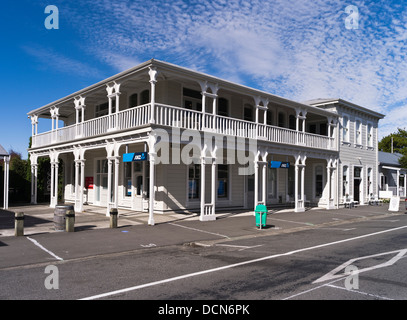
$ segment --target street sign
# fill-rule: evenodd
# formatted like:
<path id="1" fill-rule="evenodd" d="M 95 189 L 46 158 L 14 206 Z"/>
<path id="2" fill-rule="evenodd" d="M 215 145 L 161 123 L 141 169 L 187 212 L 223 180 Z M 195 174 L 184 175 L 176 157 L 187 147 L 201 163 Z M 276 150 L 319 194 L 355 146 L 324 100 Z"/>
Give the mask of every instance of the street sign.
<path id="1" fill-rule="evenodd" d="M 148 159 L 148 153 L 146 152 L 138 152 L 134 153 L 129 153 L 123 154 L 123 162 L 147 161 Z"/>
<path id="2" fill-rule="evenodd" d="M 290 167 L 290 163 L 288 162 L 274 161 L 270 161 L 269 163 L 269 167 L 272 168 L 283 168 L 288 169 Z"/>

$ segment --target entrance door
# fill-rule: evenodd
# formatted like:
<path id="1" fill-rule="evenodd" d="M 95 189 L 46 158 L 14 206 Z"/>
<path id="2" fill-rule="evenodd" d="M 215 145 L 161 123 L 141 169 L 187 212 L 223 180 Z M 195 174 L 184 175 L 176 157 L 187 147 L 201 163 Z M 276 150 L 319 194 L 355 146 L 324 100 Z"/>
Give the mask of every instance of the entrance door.
<path id="1" fill-rule="evenodd" d="M 358 201 L 359 203 L 360 199 L 360 181 L 362 181 L 358 178 L 355 178 L 354 181 L 354 201 Z"/>
<path id="2" fill-rule="evenodd" d="M 354 183 L 353 195 L 354 201 L 356 201 L 360 202 L 361 199 L 360 194 L 361 189 L 362 173 L 362 168 L 360 167 L 354 167 Z"/>
<path id="3" fill-rule="evenodd" d="M 107 195 L 108 183 L 108 168 L 107 159 L 97 159 L 96 162 L 96 169 L 95 176 L 96 174 L 95 189 L 95 203 L 99 205 L 103 205 L 106 204 Z"/>

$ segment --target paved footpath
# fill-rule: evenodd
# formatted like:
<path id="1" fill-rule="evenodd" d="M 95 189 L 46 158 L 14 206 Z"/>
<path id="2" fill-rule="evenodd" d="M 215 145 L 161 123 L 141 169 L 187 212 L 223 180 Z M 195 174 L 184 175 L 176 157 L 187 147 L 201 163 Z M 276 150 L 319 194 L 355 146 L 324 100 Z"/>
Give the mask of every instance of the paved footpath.
<path id="1" fill-rule="evenodd" d="M 155 214 L 155 226 L 147 226 L 148 214 L 126 210 L 119 209 L 118 228 L 114 229 L 109 229 L 109 218 L 105 214 L 106 209 L 89 206 L 85 206 L 85 212 L 75 214 L 75 232 L 59 232 L 55 231 L 53 222 L 54 210 L 46 205 L 36 205 L 12 207 L 8 211 L 0 210 L 0 269 L 26 265 L 48 263 L 53 260 L 67 260 L 139 250 L 148 250 L 148 248 L 175 245 L 197 245 L 208 246 L 218 243 L 253 237 L 271 236 L 283 233 L 290 233 L 313 228 L 339 228 L 346 223 L 374 219 L 393 219 L 396 215 L 405 214 L 403 201 L 398 212 L 389 212 L 387 203 L 382 206 L 372 206 L 368 205 L 350 209 L 329 210 L 321 209 L 311 209 L 301 213 L 294 213 L 292 209 L 278 210 L 269 210 L 266 227 L 260 230 L 255 225 L 254 213 L 246 211 L 219 212 L 215 221 L 201 222 L 197 213 L 184 214 L 174 213 Z M 24 237 L 14 237 L 14 212 L 24 212 L 25 216 L 24 225 Z"/>

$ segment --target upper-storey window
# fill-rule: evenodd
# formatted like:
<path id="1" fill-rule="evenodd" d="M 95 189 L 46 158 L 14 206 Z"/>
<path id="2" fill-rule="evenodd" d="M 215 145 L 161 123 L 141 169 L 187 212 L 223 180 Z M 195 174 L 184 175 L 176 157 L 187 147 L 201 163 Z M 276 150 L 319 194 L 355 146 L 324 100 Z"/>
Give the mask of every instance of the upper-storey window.
<path id="1" fill-rule="evenodd" d="M 150 92 L 149 90 L 145 90 L 141 92 L 140 97 L 140 105 L 148 104 L 150 101 Z"/>
<path id="2" fill-rule="evenodd" d="M 342 138 L 344 142 L 349 142 L 349 118 L 346 116 L 343 117 L 342 129 L 343 133 Z"/>
<path id="3" fill-rule="evenodd" d="M 296 117 L 293 115 L 289 115 L 289 129 L 296 130 Z"/>
<path id="4" fill-rule="evenodd" d="M 107 101 L 106 103 L 100 104 L 96 106 L 95 111 L 95 117 L 99 117 L 103 116 L 108 115 L 109 111 L 109 105 Z M 115 102 L 116 101 L 112 100 L 112 113 L 116 112 L 115 111 Z"/>
<path id="5" fill-rule="evenodd" d="M 356 120 L 355 125 L 355 143 L 359 145 L 363 144 L 362 143 L 362 124 L 360 120 Z"/>
<path id="6" fill-rule="evenodd" d="M 370 123 L 368 123 L 367 128 L 367 146 L 369 147 L 373 147 L 373 125 Z"/>
<path id="7" fill-rule="evenodd" d="M 244 120 L 249 121 L 253 121 L 253 107 L 251 105 L 247 104 L 245 104 L 244 107 Z"/>
<path id="8" fill-rule="evenodd" d="M 285 127 L 285 114 L 283 112 L 279 112 L 278 115 L 278 126 L 281 127 Z"/>
<path id="9" fill-rule="evenodd" d="M 202 96 L 200 92 L 192 89 L 185 88 L 183 89 L 184 103 L 184 107 L 187 109 L 193 110 L 202 111 Z"/>
<path id="10" fill-rule="evenodd" d="M 129 106 L 130 108 L 134 107 L 138 105 L 138 94 L 136 93 L 134 94 L 132 94 L 129 98 Z"/>
<path id="11" fill-rule="evenodd" d="M 273 114 L 271 110 L 267 110 L 267 119 L 266 121 L 267 125 L 273 125 Z"/>
<path id="12" fill-rule="evenodd" d="M 224 98 L 219 98 L 218 103 L 218 115 L 223 116 L 228 116 L 228 100 Z"/>

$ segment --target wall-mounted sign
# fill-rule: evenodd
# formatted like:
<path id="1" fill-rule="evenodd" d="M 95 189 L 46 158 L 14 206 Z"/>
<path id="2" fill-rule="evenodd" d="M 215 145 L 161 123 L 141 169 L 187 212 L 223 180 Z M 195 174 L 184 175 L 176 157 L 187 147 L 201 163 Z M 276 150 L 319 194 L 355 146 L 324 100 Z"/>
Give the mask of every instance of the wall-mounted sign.
<path id="1" fill-rule="evenodd" d="M 148 159 L 148 153 L 146 152 L 138 152 L 134 153 L 129 153 L 123 154 L 123 162 L 127 162 L 142 161 L 147 161 Z"/>
<path id="2" fill-rule="evenodd" d="M 269 167 L 272 168 L 283 168 L 288 169 L 290 167 L 290 163 L 288 162 L 274 161 L 270 161 L 269 163 Z"/>

